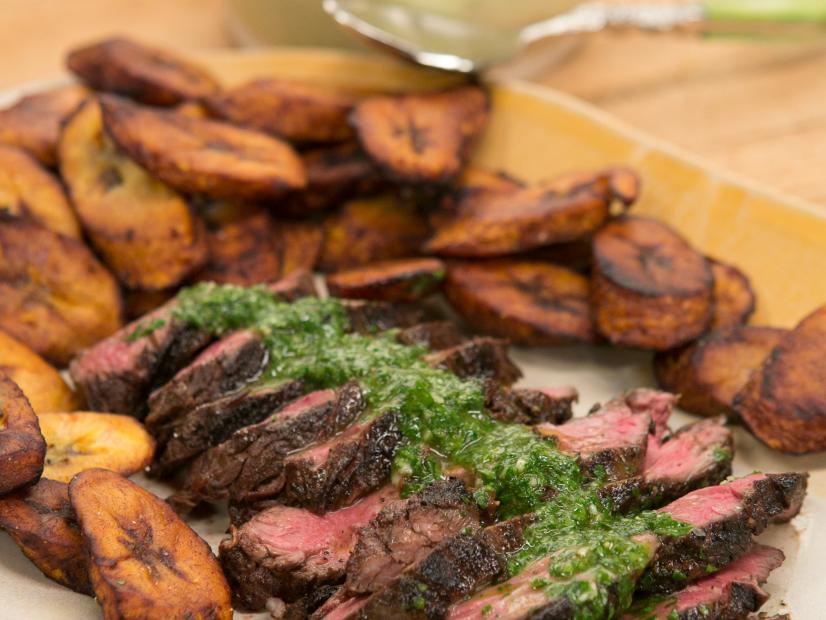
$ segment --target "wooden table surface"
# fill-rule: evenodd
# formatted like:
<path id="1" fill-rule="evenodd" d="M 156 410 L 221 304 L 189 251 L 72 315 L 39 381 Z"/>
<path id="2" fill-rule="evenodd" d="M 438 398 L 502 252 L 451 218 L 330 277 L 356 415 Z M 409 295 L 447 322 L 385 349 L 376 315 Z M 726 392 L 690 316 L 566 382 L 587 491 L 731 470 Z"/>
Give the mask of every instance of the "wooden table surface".
<path id="1" fill-rule="evenodd" d="M 538 71 L 535 80 L 583 98 L 652 134 L 675 143 L 755 180 L 826 206 L 826 45 L 699 40 L 679 35 L 649 35 L 634 33 L 604 33 L 582 38 L 562 62 Z M 226 0 L 0 0 L 0 88 L 54 75 L 61 69 L 63 52 L 74 44 L 114 33 L 124 33 L 162 44 L 201 48 L 233 45 L 228 29 Z"/>

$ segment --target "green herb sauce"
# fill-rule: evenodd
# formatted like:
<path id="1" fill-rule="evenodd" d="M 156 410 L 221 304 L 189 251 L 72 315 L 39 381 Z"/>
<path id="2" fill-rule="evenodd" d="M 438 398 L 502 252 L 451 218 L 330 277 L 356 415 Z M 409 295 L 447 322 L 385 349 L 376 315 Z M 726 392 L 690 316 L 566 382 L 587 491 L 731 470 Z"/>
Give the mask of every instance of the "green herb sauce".
<path id="1" fill-rule="evenodd" d="M 179 293 L 175 317 L 219 336 L 240 328 L 258 329 L 270 350 L 270 365 L 263 380 L 303 379 L 314 389 L 340 386 L 349 379 L 357 379 L 364 390 L 371 414 L 399 411 L 406 442 L 395 458 L 394 475 L 405 480 L 408 493 L 442 477 L 445 466 L 460 466 L 475 474 L 477 489 L 474 496 L 483 507 L 494 497 L 501 518 L 532 512 L 538 516 L 536 522 L 527 528 L 525 546 L 510 559 L 509 568 L 514 575 L 531 562 L 547 555 L 553 556 L 545 589 L 549 596 L 566 596 L 576 603 L 578 619 L 606 618 L 629 605 L 637 577 L 651 557 L 648 547 L 632 539 L 636 534 L 681 535 L 691 529 L 665 514 L 645 512 L 629 517 L 616 517 L 598 495 L 598 485 L 584 482 L 576 459 L 556 450 L 553 443 L 541 439 L 527 426 L 499 422 L 485 414 L 482 386 L 426 364 L 422 359 L 424 348 L 399 344 L 393 331 L 366 336 L 349 332 L 347 312 L 336 299 L 303 298 L 290 304 L 278 301 L 262 287 L 244 288 L 203 283 Z"/>

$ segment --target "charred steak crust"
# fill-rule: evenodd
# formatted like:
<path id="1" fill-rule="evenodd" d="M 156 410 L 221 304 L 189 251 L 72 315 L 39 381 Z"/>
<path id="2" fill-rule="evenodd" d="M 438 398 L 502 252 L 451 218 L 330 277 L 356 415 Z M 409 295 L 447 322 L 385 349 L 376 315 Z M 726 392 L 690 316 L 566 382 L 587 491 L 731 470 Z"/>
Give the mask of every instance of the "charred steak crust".
<path id="1" fill-rule="evenodd" d="M 231 334 L 206 348 L 192 363 L 180 371 L 166 384 L 152 392 L 149 397 L 149 412 L 146 419 L 146 426 L 152 432 L 171 421 L 179 415 L 235 391 L 261 374 L 268 360 L 268 352 L 259 334 L 249 330 L 242 330 Z"/>
<path id="2" fill-rule="evenodd" d="M 695 491 L 662 508 L 662 512 L 670 512 L 676 519 L 689 522 L 695 527 L 688 535 L 662 540 L 654 559 L 638 583 L 640 591 L 666 593 L 680 589 L 688 583 L 729 564 L 747 551 L 752 546 L 752 536 L 761 533 L 771 522 L 788 519 L 799 510 L 806 489 L 807 475 L 794 473 L 753 475 L 727 484 Z M 722 490 L 729 491 L 737 501 L 727 500 L 728 506 L 724 506 L 725 497 L 718 494 Z"/>
<path id="3" fill-rule="evenodd" d="M 532 425 L 542 423 L 561 424 L 571 419 L 573 412 L 573 404 L 578 400 L 578 394 L 573 390 L 556 393 L 549 391 L 526 388 L 510 388 L 493 381 L 486 381 L 484 385 L 486 411 L 494 418 L 502 422 L 517 423 Z"/>
<path id="4" fill-rule="evenodd" d="M 406 328 L 425 322 L 425 316 L 421 306 L 412 304 L 397 304 L 384 302 L 349 300 L 340 300 L 347 314 L 351 331 L 361 334 L 369 335 L 394 328 Z"/>
<path id="5" fill-rule="evenodd" d="M 400 330 L 396 337 L 399 342 L 410 346 L 423 346 L 432 351 L 450 348 L 459 345 L 464 339 L 457 325 L 451 321 L 429 321 Z"/>
<path id="6" fill-rule="evenodd" d="M 489 337 L 475 337 L 456 346 L 426 355 L 424 359 L 433 366 L 447 370 L 464 379 L 473 378 L 494 380 L 505 385 L 510 385 L 522 376 L 521 371 L 510 358 L 508 354 L 508 341 L 501 339 Z"/>
<path id="7" fill-rule="evenodd" d="M 150 467 L 150 474 L 158 476 L 167 475 L 196 456 L 208 449 L 228 439 L 234 431 L 245 426 L 259 422 L 304 392 L 304 382 L 296 380 L 240 392 L 200 406 L 191 411 L 171 425 L 167 437 L 157 437 L 158 443 L 155 461 Z"/>

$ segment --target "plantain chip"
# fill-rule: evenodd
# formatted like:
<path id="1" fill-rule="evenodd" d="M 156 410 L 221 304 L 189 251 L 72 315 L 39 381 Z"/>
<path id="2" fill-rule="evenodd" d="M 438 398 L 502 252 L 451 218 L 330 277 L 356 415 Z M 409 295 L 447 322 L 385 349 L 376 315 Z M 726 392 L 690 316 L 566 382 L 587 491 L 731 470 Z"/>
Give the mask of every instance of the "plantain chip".
<path id="1" fill-rule="evenodd" d="M 331 295 L 344 298 L 365 299 L 392 302 L 415 302 L 433 293 L 440 287 L 446 271 L 444 263 L 437 259 L 427 258 L 382 261 L 328 275 L 326 281 L 328 290 Z"/>
<path id="2" fill-rule="evenodd" d="M 57 146 L 62 122 L 75 110 L 88 93 L 84 87 L 77 85 L 70 85 L 25 96 L 8 108 L 0 110 L 0 142 L 24 149 L 45 166 L 52 167 L 57 163 Z"/>
<path id="3" fill-rule="evenodd" d="M 215 79 L 203 69 L 179 58 L 170 52 L 145 45 L 123 37 L 113 37 L 71 51 L 66 58 L 68 68 L 92 89 L 121 94 L 151 105 L 173 105 L 189 99 L 198 99 L 217 91 L 219 87 Z"/>
<path id="4" fill-rule="evenodd" d="M 712 319 L 710 327 L 714 329 L 723 329 L 745 324 L 755 309 L 755 295 L 748 277 L 737 267 L 709 258 L 714 279 L 714 306 Z"/>
<path id="5" fill-rule="evenodd" d="M 170 300 L 177 293 L 177 288 L 173 287 L 159 290 L 127 289 L 123 291 L 125 317 L 129 321 L 136 319 L 158 308 Z"/>
<path id="6" fill-rule="evenodd" d="M 208 545 L 159 498 L 116 473 L 101 469 L 92 469 L 79 473 L 69 485 L 69 497 L 84 536 L 90 558 L 89 572 L 94 592 L 101 606 L 105 620 L 166 620 L 184 618 L 191 620 L 230 620 L 232 616 L 229 588 L 219 565 Z"/>
<path id="7" fill-rule="evenodd" d="M 420 94 L 386 95 L 368 97 L 356 104 L 351 115 L 351 120 L 362 147 L 384 173 L 393 180 L 407 184 L 440 185 L 448 184 L 459 175 L 478 137 L 486 123 L 489 112 L 489 98 L 485 91 L 475 86 L 466 86 L 446 91 Z"/>
<path id="8" fill-rule="evenodd" d="M 104 261 L 127 287 L 151 290 L 158 290 L 174 286 L 205 261 L 207 251 L 203 224 L 194 214 L 184 198 L 163 183 L 153 178 L 120 151 L 103 132 L 100 109 L 95 99 L 89 99 L 70 118 L 64 128 L 59 145 L 60 169 L 71 193 L 76 210 L 91 241 Z"/>
<path id="9" fill-rule="evenodd" d="M 18 385 L 26 396 L 34 411 L 40 413 L 55 411 L 63 411 L 76 409 L 79 403 L 77 396 L 64 381 L 57 370 L 28 347 L 0 329 L 0 374 L 4 374 Z"/>
<path id="10" fill-rule="evenodd" d="M 39 418 L 41 431 L 47 443 L 44 471 L 44 477 L 62 482 L 69 482 L 77 472 L 98 467 L 104 468 L 127 476 L 138 472 L 148 465 L 154 453 L 154 441 L 140 422 L 130 416 L 96 412 L 42 413 Z"/>
<path id="11" fill-rule="evenodd" d="M 20 388 L 13 381 L 0 374 L 0 462 L 4 465 L 0 469 L 0 496 L 37 481 L 43 471 L 46 444 L 40 430 L 37 417 Z"/>
<path id="12" fill-rule="evenodd" d="M 428 227 L 424 218 L 413 205 L 408 204 L 389 194 L 372 198 L 353 200 L 345 203 L 339 211 L 328 216 L 324 222 L 324 236 L 319 266 L 325 271 L 335 271 L 368 264 L 376 261 L 413 256 L 419 254 L 421 245 L 427 235 Z"/>
<path id="13" fill-rule="evenodd" d="M 733 405 L 735 396 L 746 384 L 752 372 L 759 367 L 784 336 L 786 330 L 775 328 L 751 326 L 737 326 L 724 330 L 710 332 L 694 342 L 672 351 L 658 352 L 654 358 L 654 370 L 658 383 L 664 390 L 680 394 L 680 405 L 683 409 L 700 415 L 711 416 L 725 414 L 731 418 L 736 417 Z"/>
<path id="14" fill-rule="evenodd" d="M 255 80 L 217 93 L 205 98 L 204 103 L 212 114 L 235 124 L 271 134 L 295 143 L 313 143 L 336 142 L 354 138 L 354 133 L 348 123 L 348 115 L 359 98 L 356 93 L 325 85 L 270 78 Z"/>
<path id="15" fill-rule="evenodd" d="M 821 307 L 802 320 L 794 329 L 783 335 L 779 343 L 769 354 L 761 366 L 752 373 L 747 383 L 734 399 L 734 409 L 748 429 L 760 440 L 771 447 L 782 452 L 800 454 L 826 450 L 826 384 L 823 379 L 826 368 L 826 307 Z"/>
<path id="16" fill-rule="evenodd" d="M 221 122 L 194 118 L 173 112 L 158 110 L 138 105 L 117 97 L 108 95 L 100 97 L 104 127 L 116 144 L 149 173 L 176 189 L 186 193 L 201 194 L 216 198 L 259 200 L 279 198 L 291 190 L 302 189 L 306 186 L 306 176 L 301 159 L 287 143 L 265 134 L 232 126 Z"/>
<path id="17" fill-rule="evenodd" d="M 0 144 L 0 218 L 8 219 L 13 218 L 29 220 L 60 234 L 77 239 L 81 237 L 80 227 L 63 189 L 59 181 L 26 152 L 15 147 Z"/>
<path id="18" fill-rule="evenodd" d="M 322 248 L 323 236 L 323 231 L 320 225 L 315 222 L 283 219 L 277 219 L 274 224 L 275 233 L 280 258 L 282 278 L 297 273 L 313 272 L 318 262 Z"/>
<path id="19" fill-rule="evenodd" d="M 574 342 L 594 342 L 596 338 L 592 324 L 588 298 L 588 279 L 566 268 L 546 263 L 513 259 L 500 259 L 472 263 L 455 261 L 449 263 L 444 286 L 445 293 L 452 307 L 473 326 L 487 333 L 508 338 L 513 342 L 531 345 L 553 345 Z"/>
<path id="20" fill-rule="evenodd" d="M 93 595 L 88 572 L 88 558 L 81 533 L 69 501 L 68 484 L 42 478 L 36 484 L 0 498 L 0 528 L 4 529 L 30 561 L 47 577 L 82 594 Z"/>
<path id="21" fill-rule="evenodd" d="M 0 222 L 0 327 L 52 362 L 64 366 L 73 354 L 117 330 L 121 325 L 121 297 L 116 281 L 83 244 L 28 222 L 16 221 Z"/>
<path id="22" fill-rule="evenodd" d="M 697 337 L 707 329 L 712 316 L 713 278 L 708 261 L 675 232 L 664 224 L 648 218 L 623 216 L 608 223 L 593 238 L 594 266 L 592 277 L 592 301 L 597 329 L 613 344 L 646 349 L 668 350 Z"/>

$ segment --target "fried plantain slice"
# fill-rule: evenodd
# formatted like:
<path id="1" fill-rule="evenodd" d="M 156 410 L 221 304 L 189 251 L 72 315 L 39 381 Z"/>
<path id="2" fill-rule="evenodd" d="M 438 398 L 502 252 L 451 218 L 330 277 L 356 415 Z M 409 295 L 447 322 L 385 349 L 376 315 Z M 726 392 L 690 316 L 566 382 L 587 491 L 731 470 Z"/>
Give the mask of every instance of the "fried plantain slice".
<path id="1" fill-rule="evenodd" d="M 826 384 L 823 379 L 826 368 L 826 307 L 821 307 L 805 318 L 792 330 L 784 335 L 759 368 L 752 373 L 747 383 L 734 399 L 734 409 L 748 429 L 760 440 L 769 446 L 782 452 L 797 454 L 826 450 Z"/>
<path id="2" fill-rule="evenodd" d="M 471 164 L 465 167 L 460 174 L 453 189 L 445 193 L 436 207 L 428 213 L 428 220 L 432 228 L 437 228 L 448 223 L 466 210 L 468 205 L 473 205 L 484 195 L 509 194 L 524 187 L 524 183 L 504 172 L 486 169 Z"/>
<path id="3" fill-rule="evenodd" d="M 198 119 L 208 119 L 212 117 L 208 109 L 203 104 L 198 101 L 189 100 L 177 105 L 172 109 L 175 113 Z"/>
<path id="4" fill-rule="evenodd" d="M 425 251 L 451 257 L 483 257 L 507 255 L 585 238 L 595 232 L 609 218 L 611 201 L 618 199 L 626 206 L 637 196 L 623 179 L 632 174 L 621 169 L 612 169 L 598 173 L 574 173 L 532 186 L 476 190 L 466 194 L 456 206 L 452 216 L 439 218 L 435 223 L 434 234 L 425 246 Z M 617 183 L 624 193 L 617 194 L 611 182 L 614 178 L 620 179 Z"/>
<path id="5" fill-rule="evenodd" d="M 449 261 L 444 287 L 445 293 L 452 307 L 473 326 L 487 333 L 508 338 L 513 342 L 531 345 L 553 345 L 574 342 L 594 342 L 596 338 L 592 324 L 588 298 L 588 281 L 586 277 L 566 268 L 542 262 L 511 259 L 472 262 Z"/>
<path id="6" fill-rule="evenodd" d="M 145 107 L 111 95 L 101 97 L 104 127 L 118 146 L 151 174 L 174 188 L 186 193 L 202 194 L 218 198 L 261 200 L 281 197 L 290 190 L 303 189 L 306 185 L 306 176 L 301 159 L 288 143 L 262 133 L 239 128 L 228 124 Z"/>
<path id="7" fill-rule="evenodd" d="M 383 261 L 329 275 L 326 280 L 328 290 L 331 295 L 344 298 L 365 299 L 392 302 L 415 302 L 433 293 L 440 287 L 446 271 L 445 265 L 441 260 L 430 258 Z"/>
<path id="8" fill-rule="evenodd" d="M 148 46 L 123 37 L 113 37 L 70 51 L 66 60 L 68 68 L 84 82 L 95 90 L 118 93 L 148 104 L 166 106 L 176 104 L 189 99 L 197 99 L 211 94 L 219 89 L 217 81 L 204 69 L 180 58 L 168 51 Z"/>
<path id="9" fill-rule="evenodd" d="M 324 222 L 324 237 L 319 265 L 323 271 L 337 271 L 378 261 L 419 255 L 420 248 L 428 233 L 428 227 L 424 218 L 414 206 L 388 194 L 372 198 L 349 201 L 337 212 L 329 216 Z"/>
<path id="10" fill-rule="evenodd" d="M 230 620 L 232 616 L 229 588 L 219 565 L 208 545 L 159 498 L 116 473 L 101 469 L 92 469 L 79 473 L 69 485 L 70 500 L 85 539 L 90 558 L 89 572 L 94 592 L 100 602 L 105 620 L 166 620 L 184 618 L 191 620 Z"/>
<path id="11" fill-rule="evenodd" d="M 0 496 L 37 481 L 43 471 L 46 448 L 46 443 L 40 430 L 37 417 L 21 389 L 11 380 L 0 373 L 0 463 L 4 464 L 0 470 Z"/>
<path id="12" fill-rule="evenodd" d="M 65 236 L 79 239 L 81 234 L 79 225 L 62 187 L 56 178 L 39 164 L 34 158 L 24 151 L 15 147 L 0 144 L 0 217 L 24 219 L 29 220 Z"/>
<path id="13" fill-rule="evenodd" d="M 86 88 L 74 84 L 22 97 L 13 105 L 0 111 L 0 142 L 24 149 L 45 166 L 52 167 L 57 163 L 57 146 L 62 122 L 75 110 L 88 93 Z"/>
<path id="14" fill-rule="evenodd" d="M 89 595 L 93 594 L 88 572 L 88 558 L 81 533 L 69 501 L 68 485 L 62 482 L 41 478 L 36 484 L 0 498 L 0 527 L 6 531 L 28 559 L 47 577 L 77 592 Z"/>
<path id="15" fill-rule="evenodd" d="M 733 405 L 735 396 L 746 384 L 752 372 L 759 367 L 781 340 L 787 330 L 777 328 L 750 326 L 737 326 L 724 330 L 710 332 L 694 342 L 675 350 L 656 353 L 654 360 L 654 372 L 660 387 L 670 392 L 680 394 L 680 407 L 698 415 L 712 416 L 724 414 L 732 418 L 736 417 Z"/>
<path id="16" fill-rule="evenodd" d="M 446 91 L 420 94 L 388 95 L 368 97 L 356 104 L 350 118 L 362 147 L 385 174 L 395 181 L 407 184 L 442 185 L 449 183 L 459 175 L 477 138 L 485 126 L 489 112 L 489 98 L 485 91 L 475 86 L 464 86 Z"/>
<path id="17" fill-rule="evenodd" d="M 273 281 L 279 278 L 281 271 L 281 262 L 273 226 L 273 218 L 264 207 L 246 204 L 237 204 L 226 201 L 212 201 L 202 211 L 207 222 L 208 234 L 209 259 L 205 267 L 194 276 L 194 280 L 215 282 L 226 284 L 249 285 Z"/>
<path id="18" fill-rule="evenodd" d="M 613 344 L 646 349 L 667 350 L 694 339 L 705 331 L 711 319 L 713 294 L 713 277 L 708 261 L 675 232 L 664 224 L 647 218 L 625 216 L 612 221 L 595 234 L 593 241 L 594 265 L 592 276 L 592 298 L 596 328 Z"/>
<path id="19" fill-rule="evenodd" d="M 81 242 L 60 235 L 31 223 L 19 221 L 0 222 L 0 327 L 50 361 L 60 366 L 65 365 L 73 354 L 117 330 L 121 325 L 121 297 L 116 281 Z"/>
<path id="20" fill-rule="evenodd" d="M 313 272 L 318 262 L 322 248 L 323 232 L 321 225 L 312 221 L 303 221 L 283 219 L 276 219 L 274 226 L 281 266 L 281 278 L 285 277 L 298 272 Z"/>
<path id="21" fill-rule="evenodd" d="M 326 85 L 270 78 L 255 80 L 217 93 L 205 98 L 202 102 L 213 114 L 234 124 L 269 133 L 294 143 L 318 143 L 343 141 L 354 137 L 354 133 L 348 122 L 348 116 L 360 97 L 354 92 Z"/>
<path id="22" fill-rule="evenodd" d="M 131 416 L 105 413 L 79 411 L 79 412 L 43 413 L 39 416 L 41 431 L 47 443 L 44 471 L 44 477 L 63 482 L 69 482 L 75 474 L 83 470 L 101 467 L 127 476 L 138 472 L 148 465 L 154 453 L 154 441 L 140 422 Z"/>
<path id="23" fill-rule="evenodd" d="M 89 98 L 65 124 L 59 145 L 60 168 L 71 194 L 76 210 L 91 241 L 104 261 L 127 287 L 151 290 L 163 289 L 177 284 L 206 260 L 207 250 L 203 223 L 197 218 L 184 198 L 163 183 L 155 179 L 120 151 L 103 132 L 100 109 L 96 101 Z"/>
<path id="24" fill-rule="evenodd" d="M 76 409 L 79 403 L 76 395 L 64 381 L 57 370 L 28 347 L 0 329 L 0 374 L 4 374 L 18 385 L 26 396 L 35 412 L 63 411 Z"/>
<path id="25" fill-rule="evenodd" d="M 723 329 L 745 324 L 756 308 L 755 295 L 748 277 L 737 267 L 713 259 L 709 259 L 714 279 L 714 307 L 710 328 L 715 329 Z"/>
<path id="26" fill-rule="evenodd" d="M 125 289 L 123 292 L 125 317 L 129 321 L 136 319 L 158 308 L 172 298 L 177 293 L 177 288 L 173 287 L 171 288 L 157 290 Z"/>

